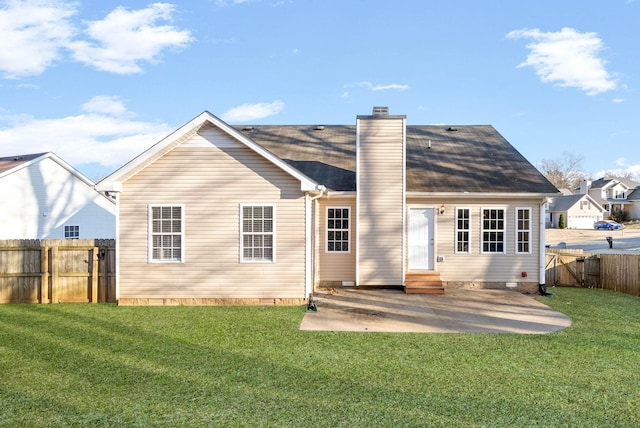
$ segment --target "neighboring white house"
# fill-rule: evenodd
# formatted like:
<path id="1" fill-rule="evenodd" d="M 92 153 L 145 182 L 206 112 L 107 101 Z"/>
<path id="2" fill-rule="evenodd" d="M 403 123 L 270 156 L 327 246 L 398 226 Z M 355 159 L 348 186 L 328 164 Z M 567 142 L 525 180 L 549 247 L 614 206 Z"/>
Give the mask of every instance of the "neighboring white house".
<path id="1" fill-rule="evenodd" d="M 0 214 L 0 239 L 35 239 L 82 238 L 111 239 L 115 238 L 115 202 L 94 189 L 94 183 L 50 151 L 49 153 L 43 153 L 13 156 L 0 158 L 0 203 L 2 207 Z"/>
<path id="2" fill-rule="evenodd" d="M 590 196 L 586 194 L 577 194 L 575 195 L 567 195 L 554 198 L 552 202 L 548 205 L 546 223 L 547 227 L 558 228 L 561 214 L 564 217 L 565 227 L 572 229 L 592 229 L 594 222 L 603 220 L 604 208 L 599 204 Z"/>
<path id="3" fill-rule="evenodd" d="M 589 180 L 583 180 L 580 185 L 579 194 L 588 194 L 599 204 L 603 207 L 605 211 L 604 216 L 607 217 L 617 210 L 626 211 L 631 219 L 640 219 L 640 183 L 628 179 L 617 177 L 604 177 L 593 181 Z"/>

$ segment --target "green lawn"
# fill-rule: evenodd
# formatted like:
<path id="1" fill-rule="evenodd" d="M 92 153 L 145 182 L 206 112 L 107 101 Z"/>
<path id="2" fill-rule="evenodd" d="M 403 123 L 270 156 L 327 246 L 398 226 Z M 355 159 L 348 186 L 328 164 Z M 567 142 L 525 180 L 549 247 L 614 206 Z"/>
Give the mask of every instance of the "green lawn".
<path id="1" fill-rule="evenodd" d="M 477 334 L 412 334 L 313 332 L 298 330 L 305 307 L 118 307 L 110 305 L 0 305 L 0 426 L 346 426 L 639 426 L 640 422 L 640 299 L 597 289 L 550 289 L 555 297 L 542 301 L 573 318 L 573 325 L 564 331 L 543 335 Z"/>

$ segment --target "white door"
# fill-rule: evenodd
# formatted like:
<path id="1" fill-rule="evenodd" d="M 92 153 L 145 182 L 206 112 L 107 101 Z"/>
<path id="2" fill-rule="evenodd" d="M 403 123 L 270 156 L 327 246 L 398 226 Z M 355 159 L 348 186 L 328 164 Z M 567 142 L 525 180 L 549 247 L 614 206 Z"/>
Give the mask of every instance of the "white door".
<path id="1" fill-rule="evenodd" d="M 408 235 L 409 270 L 433 270 L 434 266 L 434 208 L 409 208 L 409 237 Z"/>

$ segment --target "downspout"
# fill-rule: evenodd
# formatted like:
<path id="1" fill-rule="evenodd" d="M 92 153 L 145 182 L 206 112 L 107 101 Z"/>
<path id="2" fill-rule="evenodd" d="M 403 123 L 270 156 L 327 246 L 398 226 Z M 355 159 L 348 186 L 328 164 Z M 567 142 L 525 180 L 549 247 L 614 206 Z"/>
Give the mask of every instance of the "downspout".
<path id="1" fill-rule="evenodd" d="M 305 260 L 306 265 L 305 272 L 305 296 L 307 296 L 308 302 L 308 306 L 310 309 L 314 305 L 312 297 L 315 280 L 315 264 L 314 239 L 313 239 L 315 231 L 312 220 L 313 213 L 318 211 L 312 208 L 316 200 L 323 196 L 326 191 L 326 187 L 323 185 L 319 185 L 315 188 L 319 193 L 314 196 L 309 196 L 308 192 L 306 198 L 305 215 L 306 221 L 305 230 L 306 253 Z"/>
<path id="2" fill-rule="evenodd" d="M 545 205 L 550 201 L 546 197 L 540 205 L 539 220 L 539 291 L 541 295 L 547 297 L 551 297 L 553 294 L 547 292 L 546 285 L 546 275 L 545 266 L 546 262 L 545 231 Z"/>

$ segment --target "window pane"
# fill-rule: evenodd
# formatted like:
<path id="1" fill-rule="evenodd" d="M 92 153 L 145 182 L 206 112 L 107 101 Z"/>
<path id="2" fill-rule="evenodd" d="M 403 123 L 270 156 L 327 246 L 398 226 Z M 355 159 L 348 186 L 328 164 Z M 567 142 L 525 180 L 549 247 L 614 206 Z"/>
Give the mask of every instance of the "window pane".
<path id="1" fill-rule="evenodd" d="M 327 246 L 326 248 L 328 252 L 349 252 L 349 245 L 348 241 L 349 237 L 349 222 L 350 208 L 327 208 Z"/>

